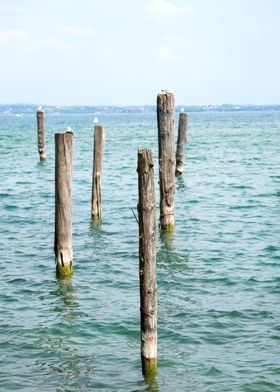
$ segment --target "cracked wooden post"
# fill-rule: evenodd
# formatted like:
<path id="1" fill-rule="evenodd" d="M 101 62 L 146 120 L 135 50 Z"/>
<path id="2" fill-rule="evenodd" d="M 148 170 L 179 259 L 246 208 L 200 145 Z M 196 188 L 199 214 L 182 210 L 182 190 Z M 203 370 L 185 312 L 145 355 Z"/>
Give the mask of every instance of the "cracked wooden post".
<path id="1" fill-rule="evenodd" d="M 61 277 L 71 276 L 73 269 L 72 229 L 72 167 L 73 145 L 73 133 L 71 129 L 65 133 L 59 133 L 55 134 L 55 227 L 54 250 L 55 254 L 57 275 Z"/>
<path id="2" fill-rule="evenodd" d="M 157 95 L 157 113 L 158 135 L 159 173 L 160 195 L 160 226 L 162 230 L 171 231 L 173 230 L 175 224 L 174 205 L 175 181 L 175 150 L 174 145 L 175 109 L 174 94 L 170 92 L 166 91 Z"/>
<path id="3" fill-rule="evenodd" d="M 154 174 L 152 156 L 152 150 L 142 149 L 138 151 L 138 188 L 139 198 L 138 202 L 139 232 L 139 268 L 140 290 L 141 335 L 141 350 L 142 372 L 145 377 L 156 375 L 157 371 L 157 289 L 156 266 L 156 203 L 154 185 Z"/>
<path id="4" fill-rule="evenodd" d="M 94 132 L 94 144 L 93 163 L 92 186 L 91 212 L 91 218 L 97 220 L 101 219 L 101 195 L 102 173 L 102 165 L 103 155 L 105 136 L 105 132 L 103 126 L 99 125 L 95 125 Z"/>
<path id="5" fill-rule="evenodd" d="M 37 112 L 37 125 L 38 145 L 38 150 L 41 162 L 42 161 L 46 159 L 45 144 L 45 114 L 44 110 L 38 109 Z"/>
<path id="6" fill-rule="evenodd" d="M 188 121 L 188 117 L 186 113 L 182 112 L 181 112 L 179 116 L 178 136 L 177 140 L 176 161 L 176 165 L 175 176 L 183 175 L 184 167 L 185 145 L 186 143 L 186 134 Z"/>

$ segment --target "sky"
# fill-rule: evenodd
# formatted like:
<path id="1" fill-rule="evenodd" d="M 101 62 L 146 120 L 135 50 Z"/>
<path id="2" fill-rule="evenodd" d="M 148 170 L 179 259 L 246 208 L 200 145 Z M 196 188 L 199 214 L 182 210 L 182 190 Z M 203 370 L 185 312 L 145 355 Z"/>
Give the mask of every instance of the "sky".
<path id="1" fill-rule="evenodd" d="M 174 90 L 176 103 L 182 105 L 249 104 L 280 104 L 280 52 L 279 48 L 280 26 L 280 0 L 275 0 L 0 0 L 0 103 L 32 103 L 46 105 L 155 105 L 157 93 L 165 89 Z"/>

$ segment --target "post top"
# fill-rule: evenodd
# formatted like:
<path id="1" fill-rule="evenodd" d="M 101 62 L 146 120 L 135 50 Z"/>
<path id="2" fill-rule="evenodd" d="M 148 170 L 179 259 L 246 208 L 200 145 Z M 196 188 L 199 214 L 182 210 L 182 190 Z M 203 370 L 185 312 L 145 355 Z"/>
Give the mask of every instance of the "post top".
<path id="1" fill-rule="evenodd" d="M 69 133 L 74 134 L 74 132 L 72 128 L 71 127 L 67 127 L 65 131 L 65 133 Z"/>
<path id="2" fill-rule="evenodd" d="M 160 93 L 158 94 L 175 94 L 175 90 L 173 89 L 162 89 Z"/>

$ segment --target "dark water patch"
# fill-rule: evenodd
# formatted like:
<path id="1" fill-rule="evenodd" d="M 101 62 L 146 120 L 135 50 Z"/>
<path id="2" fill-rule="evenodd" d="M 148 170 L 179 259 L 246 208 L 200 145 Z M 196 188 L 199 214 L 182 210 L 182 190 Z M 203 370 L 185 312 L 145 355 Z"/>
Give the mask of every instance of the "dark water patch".
<path id="1" fill-rule="evenodd" d="M 236 184 L 232 183 L 227 185 L 229 186 L 229 187 L 233 189 L 237 189 L 244 190 L 251 189 L 249 190 L 255 189 L 251 186 L 242 184 Z"/>
<path id="2" fill-rule="evenodd" d="M 215 377 L 221 375 L 223 372 L 216 367 L 214 366 L 212 366 L 204 372 L 204 375 L 211 377 Z"/>
<path id="3" fill-rule="evenodd" d="M 278 246 L 273 245 L 269 245 L 265 247 L 264 250 L 268 252 L 275 252 L 280 251 L 280 247 Z"/>
<path id="4" fill-rule="evenodd" d="M 188 204 L 192 204 L 192 205 L 201 203 L 202 200 L 200 199 L 190 199 L 192 200 L 188 200 Z"/>
<path id="5" fill-rule="evenodd" d="M 234 210 L 242 210 L 251 209 L 255 208 L 255 205 L 237 205 L 233 206 L 229 206 L 229 209 Z"/>
<path id="6" fill-rule="evenodd" d="M 265 381 L 262 379 L 266 377 L 259 377 L 258 379 L 251 383 L 246 383 L 241 386 L 241 390 L 245 392 L 254 392 L 258 391 L 267 392 L 275 391 L 279 390 L 280 386 L 280 383 L 276 383 L 278 384 L 269 381 Z"/>
<path id="7" fill-rule="evenodd" d="M 220 346 L 232 343 L 233 340 L 238 339 L 238 335 L 229 334 L 231 335 L 229 335 L 220 331 L 219 334 L 208 331 L 208 333 L 202 336 L 201 335 L 201 340 L 205 343 L 210 344 L 208 345 Z"/>
<path id="8" fill-rule="evenodd" d="M 280 340 L 280 336 L 278 335 L 272 335 L 271 334 L 270 339 L 275 340 Z"/>
<path id="9" fill-rule="evenodd" d="M 27 284 L 28 282 L 28 280 L 23 278 L 14 278 L 10 280 L 9 279 L 8 284 Z"/>

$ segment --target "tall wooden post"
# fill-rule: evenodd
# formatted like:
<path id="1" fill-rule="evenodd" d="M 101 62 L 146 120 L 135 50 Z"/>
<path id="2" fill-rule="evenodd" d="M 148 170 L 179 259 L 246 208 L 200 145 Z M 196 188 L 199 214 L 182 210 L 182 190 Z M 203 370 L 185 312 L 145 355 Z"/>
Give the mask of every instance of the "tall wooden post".
<path id="1" fill-rule="evenodd" d="M 97 219 L 97 220 L 101 219 L 101 195 L 102 173 L 102 165 L 103 155 L 105 136 L 105 131 L 102 125 L 95 125 L 94 132 L 94 143 L 93 164 L 92 187 L 91 211 L 92 219 Z"/>
<path id="2" fill-rule="evenodd" d="M 73 269 L 72 229 L 72 172 L 73 140 L 73 131 L 69 131 L 63 134 L 59 133 L 55 134 L 55 227 L 54 250 L 55 254 L 57 275 L 62 277 L 71 276 Z"/>
<path id="3" fill-rule="evenodd" d="M 160 226 L 162 230 L 172 231 L 175 225 L 174 206 L 175 180 L 175 158 L 174 145 L 175 143 L 174 138 L 175 116 L 175 101 L 173 93 L 166 91 L 157 96 L 157 112 L 158 134 L 159 160 L 159 173 L 160 195 Z"/>
<path id="4" fill-rule="evenodd" d="M 178 135 L 177 141 L 176 162 L 176 166 L 175 175 L 177 176 L 182 175 L 184 168 L 185 145 L 186 143 L 186 133 L 188 121 L 187 113 L 181 112 L 179 116 Z"/>
<path id="5" fill-rule="evenodd" d="M 141 334 L 141 348 L 142 370 L 144 376 L 149 376 L 157 374 L 157 290 L 156 267 L 156 203 L 154 185 L 154 174 L 152 156 L 152 150 L 142 149 L 138 151 L 138 188 L 139 198 L 138 205 L 139 227 L 139 267 L 140 289 Z"/>
<path id="6" fill-rule="evenodd" d="M 37 111 L 37 125 L 38 145 L 38 150 L 40 158 L 41 161 L 46 159 L 45 144 L 45 113 L 43 110 L 39 109 Z"/>

